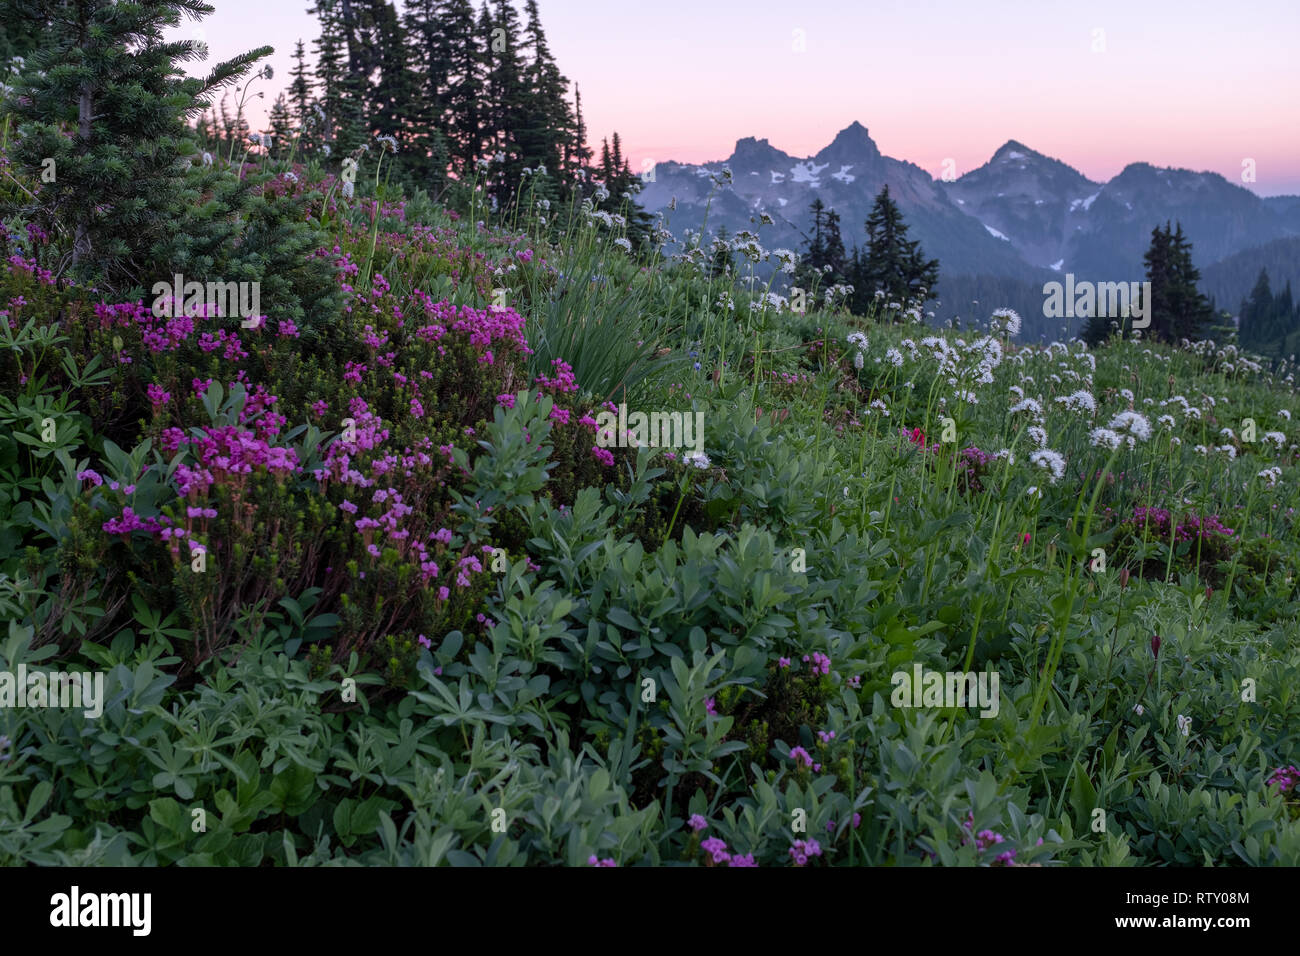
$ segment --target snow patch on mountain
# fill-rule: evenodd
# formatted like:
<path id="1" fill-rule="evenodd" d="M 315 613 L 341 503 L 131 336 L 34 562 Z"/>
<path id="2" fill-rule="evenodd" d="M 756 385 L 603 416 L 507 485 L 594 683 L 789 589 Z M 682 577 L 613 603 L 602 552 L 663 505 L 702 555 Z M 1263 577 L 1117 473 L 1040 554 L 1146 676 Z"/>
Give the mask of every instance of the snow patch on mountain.
<path id="1" fill-rule="evenodd" d="M 796 164 L 791 171 L 791 181 L 797 183 L 807 183 L 815 187 L 819 185 L 819 173 L 828 167 L 830 163 L 817 164 L 809 160 Z"/>
<path id="2" fill-rule="evenodd" d="M 1055 271 L 1060 272 L 1063 266 L 1064 260 L 1063 258 L 1050 265 L 1050 268 Z"/>
<path id="3" fill-rule="evenodd" d="M 839 172 L 832 174 L 832 178 L 839 180 L 845 184 L 852 183 L 856 177 L 847 171 L 852 168 L 853 164 L 842 165 Z"/>
<path id="4" fill-rule="evenodd" d="M 773 170 L 770 174 L 771 176 L 771 182 L 773 185 L 782 183 L 785 177 L 784 173 Z"/>
<path id="5" fill-rule="evenodd" d="M 995 238 L 1006 241 L 1011 241 L 1008 237 L 996 229 L 986 224 L 983 224 L 985 229 Z"/>
<path id="6" fill-rule="evenodd" d="M 1070 209 L 1071 213 L 1081 207 L 1086 212 L 1093 203 L 1100 195 L 1099 191 L 1083 199 L 1076 199 L 1071 201 Z"/>

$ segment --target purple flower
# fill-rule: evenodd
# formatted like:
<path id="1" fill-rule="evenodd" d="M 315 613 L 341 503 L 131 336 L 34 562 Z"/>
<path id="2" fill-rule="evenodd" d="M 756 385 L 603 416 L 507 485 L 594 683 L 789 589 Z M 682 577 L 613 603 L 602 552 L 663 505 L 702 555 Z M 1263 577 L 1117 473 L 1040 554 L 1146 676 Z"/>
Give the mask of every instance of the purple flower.
<path id="1" fill-rule="evenodd" d="M 711 855 L 712 863 L 722 863 L 727 861 L 729 857 L 725 842 L 719 838 L 714 837 L 701 841 L 701 848 Z"/>
<path id="2" fill-rule="evenodd" d="M 820 845 L 817 840 L 796 840 L 788 851 L 796 866 L 804 866 L 810 857 L 819 857 L 823 854 Z"/>
<path id="3" fill-rule="evenodd" d="M 789 668 L 791 665 L 791 659 L 786 657 L 779 657 L 778 662 L 778 667 L 782 669 Z"/>
<path id="4" fill-rule="evenodd" d="M 171 394 L 160 386 L 155 384 L 149 384 L 146 390 L 149 400 L 155 411 L 171 400 Z"/>
<path id="5" fill-rule="evenodd" d="M 705 699 L 706 712 L 710 715 L 716 715 L 717 713 L 715 705 L 715 699 L 711 697 Z"/>
<path id="6" fill-rule="evenodd" d="M 698 814 L 692 814 L 688 820 L 688 824 L 694 832 L 699 832 L 707 828 L 707 823 L 704 817 Z"/>
<path id="7" fill-rule="evenodd" d="M 802 762 L 804 766 L 813 767 L 813 761 L 811 756 L 802 746 L 795 747 L 790 750 L 790 758 L 797 762 Z"/>
<path id="8" fill-rule="evenodd" d="M 755 862 L 752 854 L 746 854 L 742 855 L 738 854 L 730 857 L 728 864 L 729 867 L 756 867 L 759 865 Z"/>

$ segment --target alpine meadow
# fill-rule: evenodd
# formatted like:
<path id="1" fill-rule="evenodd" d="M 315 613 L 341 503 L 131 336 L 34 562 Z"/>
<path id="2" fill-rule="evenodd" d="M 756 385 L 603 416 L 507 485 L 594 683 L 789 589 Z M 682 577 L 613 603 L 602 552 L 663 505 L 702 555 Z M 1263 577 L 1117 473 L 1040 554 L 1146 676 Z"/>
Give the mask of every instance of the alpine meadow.
<path id="1" fill-rule="evenodd" d="M 921 76 L 968 26 L 955 3 L 940 17 L 826 0 L 824 15 L 740 1 L 628 11 L 560 0 L 0 0 L 0 866 L 60 873 L 31 920 L 54 926 L 109 926 L 114 868 L 485 867 L 1249 868 L 1300 865 L 1300 304 L 1300 143 L 1290 116 L 1234 98 L 1179 105 L 1149 141 L 1040 113 L 1031 69 L 983 50 L 977 71 L 978 122 L 945 126 Z M 1098 24 L 1039 9 L 1005 37 L 1040 36 L 1091 68 L 1121 72 L 1148 14 L 1097 0 Z M 905 17 L 937 35 L 910 77 L 885 60 L 842 89 L 831 78 L 858 66 L 840 42 L 920 49 L 877 18 Z M 144 894 L 105 932 L 157 934 L 176 907 Z M 1196 128 L 1250 109 L 1260 145 L 1221 135 L 1214 172 Z M 1298 22 L 1288 5 L 1263 3 L 1245 30 L 1260 37 Z M 807 105 L 755 106 L 772 80 Z M 1116 892 L 1093 915 L 1147 911 Z M 706 24 L 726 16 L 735 36 L 708 41 Z M 1254 59 L 1224 39 L 1226 71 Z M 664 59 L 662 83 L 639 72 L 643 57 Z M 1129 878 L 1122 890 L 1149 896 L 1163 885 Z M 1204 10 L 1176 29 L 1218 30 Z M 1076 104 L 1110 96 L 1091 79 Z"/>

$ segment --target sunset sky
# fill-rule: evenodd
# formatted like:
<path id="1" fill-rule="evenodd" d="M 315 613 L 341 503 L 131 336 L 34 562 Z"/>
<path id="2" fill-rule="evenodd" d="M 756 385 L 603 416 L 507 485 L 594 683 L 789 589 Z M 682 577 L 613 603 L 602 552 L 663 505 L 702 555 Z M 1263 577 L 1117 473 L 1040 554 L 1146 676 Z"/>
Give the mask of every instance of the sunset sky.
<path id="1" fill-rule="evenodd" d="M 914 162 L 937 177 L 945 157 L 955 160 L 958 175 L 983 164 L 1009 138 L 1072 165 L 1093 180 L 1107 180 L 1132 161 L 1215 172 L 1262 195 L 1300 194 L 1300 4 L 1294 0 L 1244 0 L 1233 5 L 1194 0 L 1000 0 L 982 5 L 960 0 L 575 0 L 539 0 L 544 27 L 559 66 L 582 90 L 584 112 L 594 144 L 616 129 L 636 170 L 645 159 L 696 162 L 727 158 L 739 137 L 756 136 L 797 157 L 813 154 L 855 119 L 867 127 L 883 154 Z M 294 40 L 313 41 L 318 31 L 307 0 L 210 0 L 217 12 L 197 25 L 218 60 L 265 42 L 275 46 L 275 80 L 252 87 L 268 93 L 251 111 L 256 123 L 287 80 Z M 1243 161 L 1254 160 L 1256 182 L 1242 182 Z M 189 36 L 197 27 L 189 22 L 178 32 Z"/>

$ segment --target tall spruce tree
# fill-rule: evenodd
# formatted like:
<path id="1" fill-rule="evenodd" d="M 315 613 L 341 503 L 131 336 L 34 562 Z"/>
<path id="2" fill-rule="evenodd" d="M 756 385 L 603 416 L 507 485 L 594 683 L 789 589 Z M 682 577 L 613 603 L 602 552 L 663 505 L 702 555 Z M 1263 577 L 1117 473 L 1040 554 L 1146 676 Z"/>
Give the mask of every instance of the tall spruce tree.
<path id="1" fill-rule="evenodd" d="M 269 154 L 277 159 L 289 155 L 293 147 L 293 140 L 296 134 L 297 125 L 294 121 L 285 93 L 281 92 L 277 97 L 268 115 L 268 121 L 272 135 L 272 146 Z"/>
<path id="2" fill-rule="evenodd" d="M 886 301 L 904 305 L 913 300 L 925 301 L 934 297 L 938 279 L 939 261 L 924 258 L 919 241 L 907 239 L 907 226 L 897 205 L 890 196 L 887 184 L 877 196 L 865 225 L 867 236 L 867 252 L 858 262 L 857 271 L 851 278 L 855 288 L 853 300 L 855 311 L 865 311 L 873 302 L 877 289 L 884 292 Z"/>
<path id="3" fill-rule="evenodd" d="M 488 178 L 489 189 L 502 209 L 511 205 L 523 179 L 523 171 L 528 165 L 520 140 L 521 134 L 526 138 L 530 122 L 527 85 L 518 14 L 509 0 L 498 0 L 496 10 L 490 13 L 485 3 L 484 12 L 489 19 L 485 99 L 487 114 L 485 128 L 488 134 L 487 151 L 501 157 L 489 167 Z"/>
<path id="4" fill-rule="evenodd" d="M 587 141 L 588 133 L 582 111 L 580 90 L 575 82 L 575 122 L 573 134 L 568 147 L 571 158 L 570 166 L 579 179 L 585 179 L 588 172 L 593 154 Z"/>
<path id="5" fill-rule="evenodd" d="M 304 43 L 300 38 L 296 43 L 294 55 L 294 66 L 289 75 L 291 79 L 288 95 L 291 113 L 305 140 L 310 140 L 308 133 L 310 126 L 312 91 L 312 71 L 305 61 Z"/>
<path id="6" fill-rule="evenodd" d="M 571 174 L 571 152 L 569 145 L 573 137 L 574 115 L 567 99 L 568 81 L 561 73 L 552 55 L 544 33 L 536 0 L 526 0 L 525 7 L 527 19 L 524 35 L 524 44 L 530 58 L 526 73 L 528 92 L 525 125 L 519 137 L 525 160 L 533 167 L 544 164 L 549 174 L 549 181 L 554 184 L 567 182 Z"/>
<path id="7" fill-rule="evenodd" d="M 830 272 L 824 272 L 824 282 L 834 283 L 844 281 L 847 265 L 847 257 L 841 231 L 841 216 L 834 208 L 827 208 L 825 223 L 825 246 L 823 267 L 830 266 Z"/>
<path id="8" fill-rule="evenodd" d="M 407 5 L 404 22 L 409 44 L 408 60 L 413 96 L 408 110 L 409 138 L 403 164 L 414 171 L 416 180 L 426 187 L 436 187 L 445 176 L 449 159 L 448 110 L 446 100 L 449 88 L 453 54 L 449 32 L 446 28 L 446 4 L 438 0 L 415 0 Z"/>
<path id="9" fill-rule="evenodd" d="M 1151 288 L 1150 302 L 1142 301 L 1142 308 L 1150 320 L 1150 327 L 1142 334 L 1167 342 L 1176 342 L 1183 338 L 1198 340 L 1208 334 L 1217 321 L 1214 308 L 1197 286 L 1200 276 L 1191 259 L 1191 246 L 1179 224 L 1175 230 L 1168 222 L 1153 229 L 1150 244 L 1143 258 L 1145 277 Z M 1084 323 L 1079 337 L 1091 345 L 1100 344 L 1117 331 L 1122 338 L 1131 335 L 1131 318 L 1093 314 Z"/>
<path id="10" fill-rule="evenodd" d="M 804 252 L 796 266 L 796 271 L 792 284 L 810 292 L 823 284 L 822 266 L 826 258 L 826 244 L 824 236 L 826 209 L 824 202 L 819 197 L 815 197 L 809 208 L 812 215 L 811 234 L 804 236 Z"/>
<path id="11" fill-rule="evenodd" d="M 1170 237 L 1170 247 L 1174 285 L 1170 304 L 1172 311 L 1173 326 L 1170 332 L 1170 340 L 1176 341 L 1182 338 L 1193 340 L 1204 338 L 1213 319 L 1213 311 L 1207 298 L 1199 289 L 1200 273 L 1193 263 L 1191 252 L 1192 245 L 1183 232 L 1181 223 L 1177 223 L 1175 231 Z"/>
<path id="12" fill-rule="evenodd" d="M 192 40 L 165 41 L 164 30 L 177 27 L 184 15 L 198 20 L 214 8 L 197 0 L 138 0 L 130 5 L 106 0 L 67 0 L 61 4 L 38 4 L 34 10 L 43 29 L 41 49 L 34 51 L 18 81 L 8 107 L 20 120 L 12 158 L 40 178 L 42 170 L 53 170 L 25 213 L 51 231 L 71 231 L 70 266 L 80 275 L 130 281 L 166 258 L 184 238 L 176 235 L 187 206 L 186 166 L 196 147 L 186 123 L 204 110 L 206 96 L 241 79 L 272 48 L 262 47 L 216 66 L 204 79 L 183 78 L 181 64 L 203 56 Z"/>
<path id="13" fill-rule="evenodd" d="M 1274 334 L 1273 321 L 1275 310 L 1274 300 L 1266 268 L 1262 270 L 1247 300 L 1243 303 L 1239 334 L 1240 346 L 1259 352 Z"/>
<path id="14" fill-rule="evenodd" d="M 320 34 L 313 44 L 317 57 L 316 68 L 319 102 L 324 117 L 320 125 L 322 145 L 327 146 L 341 159 L 342 154 L 355 148 L 361 140 L 361 109 L 354 92 L 354 84 L 349 84 L 348 50 L 344 32 L 344 22 L 339 0 L 316 0 L 315 4 L 308 12 L 317 16 L 320 26 Z"/>

